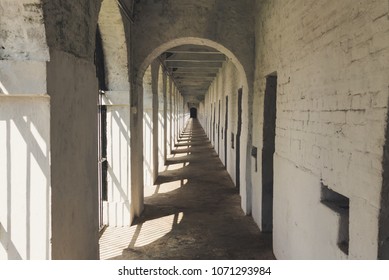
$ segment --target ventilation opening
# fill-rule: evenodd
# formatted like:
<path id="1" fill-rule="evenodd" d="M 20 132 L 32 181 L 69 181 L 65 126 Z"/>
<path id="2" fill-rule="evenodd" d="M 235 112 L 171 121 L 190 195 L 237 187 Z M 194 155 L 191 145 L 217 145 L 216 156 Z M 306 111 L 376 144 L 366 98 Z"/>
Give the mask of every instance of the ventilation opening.
<path id="1" fill-rule="evenodd" d="M 348 255 L 349 251 L 349 198 L 346 197 L 330 189 L 326 186 L 322 184 L 321 191 L 321 202 L 326 206 L 339 215 L 339 221 L 338 240 L 337 245 L 341 251 Z"/>

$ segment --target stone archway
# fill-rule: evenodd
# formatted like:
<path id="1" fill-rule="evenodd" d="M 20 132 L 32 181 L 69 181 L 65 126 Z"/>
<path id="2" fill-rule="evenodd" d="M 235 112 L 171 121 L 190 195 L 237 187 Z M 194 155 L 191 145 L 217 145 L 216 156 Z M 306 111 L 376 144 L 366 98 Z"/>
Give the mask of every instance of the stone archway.
<path id="1" fill-rule="evenodd" d="M 143 113 L 142 107 L 137 104 L 143 104 L 143 76 L 148 66 L 159 56 L 166 51 L 172 48 L 183 45 L 192 45 L 205 46 L 213 48 L 224 54 L 228 60 L 234 64 L 237 69 L 242 81 L 242 89 L 244 93 L 245 103 L 248 104 L 250 89 L 246 72 L 244 67 L 234 53 L 219 43 L 208 39 L 193 37 L 184 37 L 169 41 L 155 48 L 145 59 L 140 65 L 136 74 L 135 79 L 134 91 L 132 95 L 132 105 L 137 108 L 137 116 L 134 120 L 131 132 L 132 135 L 133 147 L 138 147 L 137 151 L 143 150 L 143 143 L 141 138 L 136 135 L 142 135 L 142 128 L 141 117 Z M 242 135 L 241 150 L 247 152 L 242 155 L 240 163 L 241 176 L 240 193 L 242 197 L 242 207 L 246 213 L 250 213 L 251 209 L 251 185 L 250 176 L 247 176 L 251 165 L 251 159 L 248 152 L 251 148 L 251 140 L 248 133 L 251 123 L 246 110 L 246 114 L 243 118 L 246 120 L 244 134 Z M 141 165 L 134 163 L 140 162 L 138 152 L 135 151 L 132 155 L 132 168 L 133 205 L 138 207 L 133 210 L 138 216 L 143 210 L 143 182 L 141 181 L 143 169 Z"/>
<path id="2" fill-rule="evenodd" d="M 103 201 L 103 224 L 113 226 L 125 226 L 130 225 L 132 219 L 131 214 L 130 166 L 130 143 L 130 90 L 128 60 L 128 50 L 124 22 L 117 1 L 113 0 L 103 0 L 98 19 L 98 26 L 101 33 L 102 45 L 104 54 L 106 78 L 105 82 L 107 86 L 102 97 L 102 103 L 106 108 L 106 113 L 107 149 L 106 153 L 107 175 L 107 200 Z"/>
<path id="3" fill-rule="evenodd" d="M 152 60 L 166 49 L 183 44 L 191 44 L 206 45 L 222 51 L 227 57 L 238 60 L 240 65 L 236 64 L 240 72 L 243 68 L 247 79 L 247 84 L 243 86 L 243 98 L 242 103 L 244 108 L 242 118 L 241 148 L 242 152 L 240 173 L 241 187 L 242 207 L 245 213 L 250 214 L 252 206 L 251 190 L 252 186 L 252 161 L 251 156 L 253 123 L 252 118 L 254 89 L 253 85 L 254 77 L 255 52 L 254 48 L 255 44 L 255 26 L 254 22 L 255 16 L 255 2 L 248 0 L 226 0 L 220 1 L 141 1 L 136 3 L 135 8 L 134 25 L 132 29 L 132 65 L 134 70 L 133 77 L 134 88 L 131 99 L 132 108 L 138 108 L 138 97 L 142 95 L 139 89 L 143 73 Z M 131 135 L 140 135 L 141 131 L 137 128 L 140 121 L 137 114 L 133 114 Z M 141 171 L 134 168 L 132 172 L 133 177 L 141 177 Z M 132 145 L 137 147 L 142 145 L 139 139 L 134 139 Z M 137 201 L 141 201 L 142 193 L 133 193 Z M 132 162 L 142 162 L 135 155 Z M 142 184 L 135 179 L 132 183 L 136 185 Z M 144 208 L 140 205 L 137 205 L 137 212 Z"/>

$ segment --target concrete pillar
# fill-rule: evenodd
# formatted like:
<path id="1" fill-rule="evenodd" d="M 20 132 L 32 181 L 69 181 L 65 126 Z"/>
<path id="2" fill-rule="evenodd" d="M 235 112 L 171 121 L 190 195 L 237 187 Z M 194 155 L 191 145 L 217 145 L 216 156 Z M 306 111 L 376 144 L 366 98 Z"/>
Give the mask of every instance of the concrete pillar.
<path id="1" fill-rule="evenodd" d="M 177 138 L 177 114 L 176 99 L 177 91 L 175 86 L 174 86 L 172 94 L 172 106 L 173 110 L 172 115 L 172 143 L 173 147 L 176 142 Z"/>
<path id="2" fill-rule="evenodd" d="M 155 68 L 151 66 L 146 70 L 143 80 L 143 170 L 144 170 L 143 174 L 144 186 L 152 186 L 154 182 L 155 157 L 154 157 L 156 144 L 154 136 L 155 134 L 154 126 L 155 120 L 153 116 L 155 116 L 155 112 L 153 110 L 155 104 L 156 86 L 154 85 L 156 80 L 154 72 L 155 72 Z"/>
<path id="3" fill-rule="evenodd" d="M 242 198 L 241 203 L 243 211 L 248 215 L 251 214 L 252 208 L 252 194 L 251 175 L 255 172 L 252 167 L 255 166 L 255 158 L 251 157 L 252 143 L 252 126 L 253 122 L 252 117 L 252 102 L 250 96 L 252 97 L 253 93 L 252 88 L 242 88 L 243 92 L 242 105 L 242 130 L 240 144 L 240 152 L 241 150 L 240 159 L 240 194 Z"/>
<path id="4" fill-rule="evenodd" d="M 142 79 L 137 78 L 133 90 L 130 96 L 131 100 L 131 115 L 130 120 L 131 142 L 131 201 L 132 199 L 131 208 L 131 218 L 135 216 L 138 217 L 142 212 L 144 208 L 144 204 L 143 199 L 144 199 L 143 160 L 143 83 Z"/>
<path id="5" fill-rule="evenodd" d="M 166 93 L 166 76 L 163 71 L 160 65 L 158 76 L 158 94 L 157 96 L 158 112 L 157 116 L 158 118 L 157 122 L 158 126 L 158 159 L 157 174 L 159 171 L 163 171 L 165 165 L 166 151 L 166 136 L 165 138 L 166 131 L 166 121 L 165 123 L 166 107 L 165 99 Z"/>
<path id="6" fill-rule="evenodd" d="M 98 85 L 94 63 L 61 51 L 51 51 L 47 72 L 47 84 L 48 92 L 51 98 L 50 116 L 51 148 L 52 216 L 52 259 L 98 259 L 98 225 L 97 152 L 97 119 Z"/>
<path id="7" fill-rule="evenodd" d="M 151 123 L 152 129 L 152 147 L 145 147 L 145 149 L 152 149 L 152 162 L 151 181 L 146 183 L 145 187 L 153 185 L 158 176 L 159 156 L 158 154 L 159 150 L 158 143 L 159 145 L 159 99 L 158 101 L 159 95 L 159 82 L 160 84 L 159 73 L 160 65 L 158 61 L 154 61 L 151 65 L 152 83 L 152 125 Z"/>
<path id="8" fill-rule="evenodd" d="M 172 105 L 172 98 L 173 86 L 173 82 L 171 78 L 169 78 L 169 85 L 167 95 L 167 103 L 168 107 L 167 112 L 167 139 L 168 151 L 170 155 L 172 150 L 173 150 L 172 133 L 173 126 L 172 125 L 172 112 L 173 114 Z"/>

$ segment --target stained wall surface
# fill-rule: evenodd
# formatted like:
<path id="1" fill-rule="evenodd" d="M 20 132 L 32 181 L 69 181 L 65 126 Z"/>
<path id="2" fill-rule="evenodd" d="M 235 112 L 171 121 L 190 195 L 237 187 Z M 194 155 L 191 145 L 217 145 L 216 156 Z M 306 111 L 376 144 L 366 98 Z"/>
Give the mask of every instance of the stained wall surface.
<path id="1" fill-rule="evenodd" d="M 43 23 L 43 11 L 40 1 L 12 1 L 0 0 L 0 152 L 1 166 L 0 179 L 0 259 L 51 259 L 51 208 L 51 180 L 50 157 L 51 144 L 50 135 L 50 99 L 47 94 L 46 71 L 46 62 L 49 58 L 49 51 L 46 41 L 46 32 Z"/>
<path id="2" fill-rule="evenodd" d="M 329 258 L 372 259 L 377 258 L 378 238 L 378 221 L 382 183 L 382 168 L 384 136 L 388 106 L 388 86 L 389 26 L 387 1 L 293 1 L 257 1 L 256 18 L 256 63 L 253 120 L 259 120 L 253 131 L 253 144 L 261 150 L 262 144 L 263 101 L 266 76 L 276 72 L 278 78 L 276 136 L 274 162 L 274 249 L 276 257 L 280 259 L 307 258 Z M 346 255 L 339 249 L 339 215 L 321 202 L 321 191 L 324 185 L 349 199 L 349 251 Z M 252 177 L 254 192 L 261 192 L 261 172 L 252 172 Z M 262 214 L 256 209 L 252 214 L 258 222 Z"/>
<path id="3" fill-rule="evenodd" d="M 212 47 L 226 55 L 226 60 L 198 109 L 198 117 L 235 184 L 240 187 L 241 205 L 246 214 L 251 214 L 261 230 L 268 213 L 264 211 L 263 165 L 265 97 L 268 76 L 277 77 L 273 199 L 273 231 L 274 253 L 278 259 L 375 259 L 388 257 L 388 157 L 389 4 L 387 0 L 337 1 L 292 0 L 260 1 L 206 0 L 138 1 L 132 19 L 123 16 L 114 0 L 93 1 L 85 0 L 0 0 L 0 134 L 0 198 L 0 259 L 98 259 L 97 116 L 98 84 L 94 60 L 96 27 L 100 24 L 105 58 L 108 89 L 104 98 L 108 119 L 108 200 L 105 211 L 108 225 L 126 226 L 143 211 L 143 186 L 152 184 L 189 118 L 189 108 L 174 82 L 162 71 L 156 58 L 170 48 L 186 44 Z M 238 145 L 239 123 L 239 92 L 243 92 L 241 137 Z M 145 71 L 153 62 L 157 65 L 153 75 Z"/>
<path id="4" fill-rule="evenodd" d="M 206 132 L 208 137 L 211 141 L 224 165 L 226 166 L 231 178 L 236 186 L 236 165 L 241 163 L 236 162 L 236 141 L 238 125 L 238 91 L 242 88 L 244 83 L 243 79 L 232 61 L 227 61 L 220 70 L 218 75 L 215 79 L 205 97 L 205 101 L 200 103 L 198 113 L 198 118 Z M 215 119 L 213 110 L 215 103 L 216 105 Z M 213 132 L 213 124 L 215 120 L 215 135 Z M 228 110 L 226 106 L 226 96 L 228 99 Z M 220 121 L 219 118 L 219 100 L 220 102 Z M 227 117 L 227 130 L 226 127 L 226 115 Z M 225 161 L 227 152 L 227 162 Z M 227 137 L 227 141 L 225 141 L 225 137 Z M 217 123 L 219 127 L 216 126 Z"/>
<path id="5" fill-rule="evenodd" d="M 51 258 L 56 259 L 98 259 L 98 211 L 97 166 L 97 114 L 98 84 L 94 62 L 95 39 L 100 1 L 51 1 L 43 1 L 44 21 L 46 29 L 47 43 L 50 49 L 50 61 L 47 65 L 47 91 L 50 96 L 51 175 L 52 191 L 52 251 Z"/>
<path id="6" fill-rule="evenodd" d="M 142 1 L 136 4 L 134 26 L 132 36 L 134 80 L 136 84 L 134 91 L 135 96 L 141 96 L 139 89 L 144 72 L 150 63 L 161 54 L 171 48 L 185 44 L 203 45 L 212 47 L 223 53 L 236 64 L 237 69 L 246 75 L 243 103 L 248 107 L 243 111 L 242 146 L 241 174 L 242 184 L 241 192 L 242 198 L 242 207 L 248 215 L 251 211 L 251 177 L 246 170 L 250 170 L 251 162 L 247 156 L 251 146 L 251 134 L 252 122 L 251 115 L 252 82 L 254 66 L 254 30 L 253 7 L 254 1 L 223 1 L 219 0 L 205 1 L 176 0 L 165 2 Z M 140 120 L 134 123 L 132 134 L 135 138 L 139 133 Z M 134 191 L 135 197 L 139 197 L 139 204 L 137 214 L 142 210 L 141 192 Z M 141 182 L 134 180 L 132 185 L 139 190 L 142 186 Z M 133 175 L 138 176 L 142 171 L 134 167 Z M 133 146 L 141 146 L 140 139 L 136 138 Z"/>

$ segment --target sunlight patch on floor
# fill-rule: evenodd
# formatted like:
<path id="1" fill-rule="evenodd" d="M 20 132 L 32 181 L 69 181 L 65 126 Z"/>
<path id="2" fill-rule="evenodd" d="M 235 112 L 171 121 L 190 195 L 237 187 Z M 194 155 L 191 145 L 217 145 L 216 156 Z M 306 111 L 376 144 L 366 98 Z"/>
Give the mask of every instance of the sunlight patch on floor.
<path id="1" fill-rule="evenodd" d="M 184 167 L 185 165 L 183 163 L 180 163 L 176 164 L 172 164 L 168 165 L 166 170 L 170 171 L 173 170 L 177 170 Z"/>
<path id="2" fill-rule="evenodd" d="M 100 259 L 108 259 L 122 255 L 123 250 L 127 248 L 133 248 L 142 247 L 150 244 L 163 237 L 171 231 L 174 225 L 179 224 L 185 215 L 181 212 L 179 213 L 155 219 L 136 225 L 129 227 L 108 227 L 105 231 L 100 239 Z"/>

